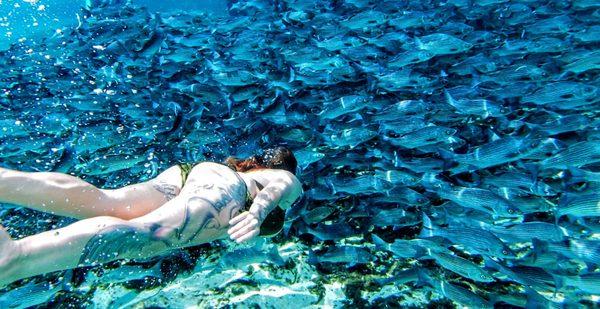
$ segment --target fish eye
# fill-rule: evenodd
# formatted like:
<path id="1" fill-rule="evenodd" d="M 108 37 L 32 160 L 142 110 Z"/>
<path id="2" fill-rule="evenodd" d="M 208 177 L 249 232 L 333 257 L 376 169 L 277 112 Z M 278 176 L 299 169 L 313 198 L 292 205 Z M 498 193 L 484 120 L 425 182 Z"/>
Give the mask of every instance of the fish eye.
<path id="1" fill-rule="evenodd" d="M 509 214 L 513 214 L 514 212 L 515 211 L 511 208 L 509 208 L 508 211 Z"/>
<path id="2" fill-rule="evenodd" d="M 448 135 L 452 135 L 453 133 L 454 132 L 450 129 L 448 130 L 446 130 L 446 134 Z"/>
<path id="3" fill-rule="evenodd" d="M 507 250 L 503 250 L 502 253 L 504 255 L 508 255 L 509 254 Z"/>

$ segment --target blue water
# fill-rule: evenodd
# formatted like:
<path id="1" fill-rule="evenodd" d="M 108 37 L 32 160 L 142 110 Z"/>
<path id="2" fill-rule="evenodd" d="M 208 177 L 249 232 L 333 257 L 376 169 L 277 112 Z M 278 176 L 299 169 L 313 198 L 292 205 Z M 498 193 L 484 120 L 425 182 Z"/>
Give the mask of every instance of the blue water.
<path id="1" fill-rule="evenodd" d="M 0 54 L 0 166 L 29 171 L 53 171 L 74 174 L 100 187 L 113 188 L 147 180 L 178 162 L 221 161 L 230 154 L 245 157 L 272 145 L 285 145 L 294 151 L 305 193 L 301 202 L 287 212 L 284 232 L 259 247 L 237 251 L 220 242 L 179 250 L 166 256 L 48 274 L 16 283 L 0 293 L 0 305 L 16 305 L 33 289 L 39 293 L 27 298 L 28 304 L 70 303 L 74 306 L 240 307 L 408 307 L 594 307 L 600 297 L 600 52 L 600 2 L 592 0 L 386 1 L 286 1 L 170 2 L 133 2 L 149 8 L 109 6 L 86 13 L 77 9 L 81 2 L 1 2 L 2 15 L 7 16 L 0 35 L 12 34 L 0 43 L 6 48 L 23 36 L 27 39 Z M 15 239 L 68 225 L 73 220 L 10 205 L 0 205 L 0 222 Z M 77 16 L 90 15 L 79 24 Z"/>
<path id="2" fill-rule="evenodd" d="M 66 0 L 62 1 L 56 0 L 51 1 L 45 0 L 26 1 L 20 0 L 0 1 L 0 51 L 8 48 L 10 44 L 16 42 L 20 39 L 37 39 L 50 36 L 56 32 L 78 24 L 77 13 L 82 16 L 78 8 L 85 6 L 85 0 Z M 133 4 L 147 7 L 150 12 L 165 13 L 176 10 L 193 11 L 201 11 L 216 15 L 226 14 L 226 2 L 222 0 L 168 0 L 162 1 L 140 0 L 133 0 Z"/>

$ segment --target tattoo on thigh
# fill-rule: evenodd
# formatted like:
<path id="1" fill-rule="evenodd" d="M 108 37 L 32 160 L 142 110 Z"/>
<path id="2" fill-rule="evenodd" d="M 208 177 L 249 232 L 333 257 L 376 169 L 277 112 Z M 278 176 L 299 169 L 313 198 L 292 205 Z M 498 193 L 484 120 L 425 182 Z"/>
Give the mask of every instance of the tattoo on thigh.
<path id="1" fill-rule="evenodd" d="M 162 180 L 153 183 L 153 188 L 158 191 L 165 195 L 166 199 L 169 200 L 173 199 L 178 193 L 178 188 L 174 185 L 168 183 Z"/>
<path id="2" fill-rule="evenodd" d="M 117 225 L 108 227 L 100 231 L 90 239 L 84 248 L 79 260 L 79 265 L 93 265 L 107 262 L 122 258 L 142 257 L 148 253 L 143 251 L 150 245 L 157 242 L 162 242 L 167 249 L 171 244 L 169 240 L 155 237 L 155 232 L 161 228 L 157 223 L 147 228 L 139 228 L 128 225 Z"/>
<path id="3" fill-rule="evenodd" d="M 181 226 L 176 233 L 177 240 L 186 243 L 192 242 L 201 232 L 208 230 L 218 230 L 223 227 L 218 218 L 220 212 L 227 204 L 228 199 L 226 198 L 216 203 L 208 199 L 199 196 L 195 196 L 188 199 L 185 206 L 185 216 Z M 190 209 L 198 209 L 200 208 L 204 209 L 197 215 L 194 215 L 194 218 L 191 218 L 194 212 Z"/>
<path id="4" fill-rule="evenodd" d="M 223 210 L 227 211 L 230 218 L 241 209 L 244 196 L 245 198 L 245 187 L 241 186 L 234 190 L 228 190 L 227 188 L 212 184 L 200 185 L 193 190 L 193 196 L 186 200 L 184 214 L 181 224 L 175 231 L 174 239 L 181 243 L 186 244 L 194 241 L 197 236 L 204 231 L 212 230 L 216 231 L 224 228 L 226 224 L 223 224 L 219 216 Z M 221 191 L 220 199 L 216 200 L 208 197 L 206 193 L 216 190 Z"/>

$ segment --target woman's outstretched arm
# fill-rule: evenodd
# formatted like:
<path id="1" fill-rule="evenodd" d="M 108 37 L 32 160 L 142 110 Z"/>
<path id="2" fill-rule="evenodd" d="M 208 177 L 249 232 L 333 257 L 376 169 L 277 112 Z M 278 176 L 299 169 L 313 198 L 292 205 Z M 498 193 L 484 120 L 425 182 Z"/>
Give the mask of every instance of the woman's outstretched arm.
<path id="1" fill-rule="evenodd" d="M 228 231 L 231 239 L 239 243 L 249 240 L 260 234 L 260 226 L 271 211 L 278 206 L 284 209 L 289 208 L 302 194 L 302 186 L 300 182 L 293 174 L 286 171 L 281 171 L 281 176 L 269 182 L 256 196 L 249 210 L 241 213 L 237 216 L 231 219 L 228 223 L 232 226 Z"/>

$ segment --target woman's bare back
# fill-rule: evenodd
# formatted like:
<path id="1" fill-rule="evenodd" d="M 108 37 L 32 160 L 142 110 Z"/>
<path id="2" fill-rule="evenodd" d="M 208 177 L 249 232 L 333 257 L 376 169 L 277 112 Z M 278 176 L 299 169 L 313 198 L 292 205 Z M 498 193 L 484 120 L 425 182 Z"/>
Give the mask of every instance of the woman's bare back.
<path id="1" fill-rule="evenodd" d="M 205 162 L 197 165 L 193 168 L 177 199 L 184 200 L 182 210 L 183 220 L 178 232 L 177 238 L 185 244 L 192 242 L 206 242 L 216 239 L 225 237 L 230 219 L 236 216 L 245 205 L 247 190 L 243 179 L 235 172 L 225 165 L 209 162 Z"/>
<path id="2" fill-rule="evenodd" d="M 244 181 L 237 173 L 225 166 L 217 163 L 205 162 L 197 165 L 193 168 L 181 192 L 173 199 L 145 216 L 130 221 L 139 223 L 156 225 L 155 237 L 168 240 L 174 247 L 182 247 L 204 243 L 217 239 L 224 238 L 227 234 L 230 219 L 238 214 L 243 207 L 246 199 L 246 187 Z"/>

